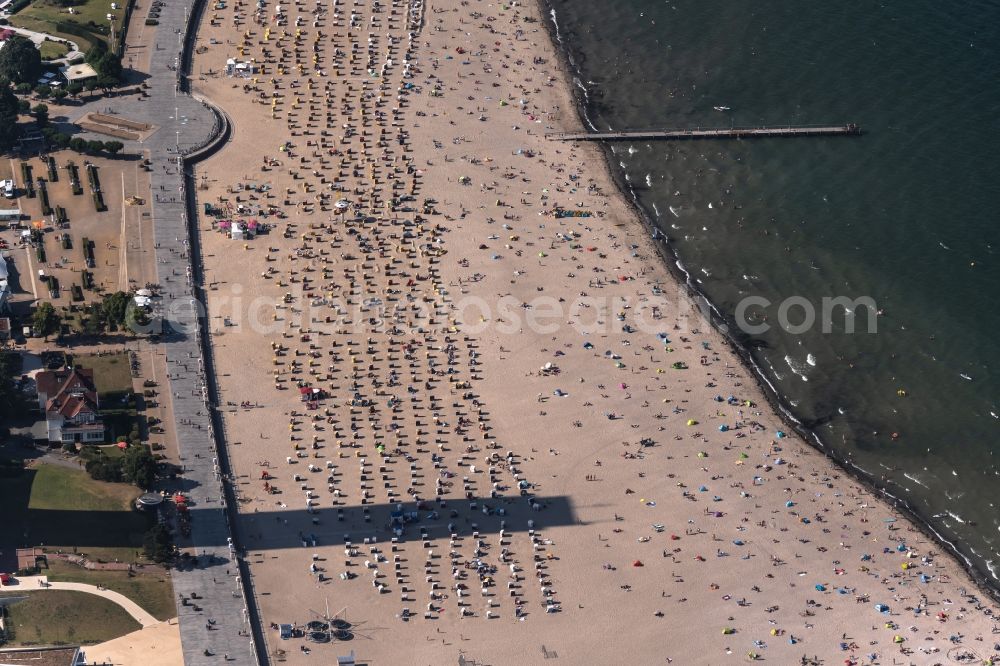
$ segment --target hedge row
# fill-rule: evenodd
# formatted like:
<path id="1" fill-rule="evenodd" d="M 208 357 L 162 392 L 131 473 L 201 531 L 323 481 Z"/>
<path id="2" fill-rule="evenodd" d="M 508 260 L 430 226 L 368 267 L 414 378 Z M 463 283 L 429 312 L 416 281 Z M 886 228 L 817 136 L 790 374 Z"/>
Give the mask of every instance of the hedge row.
<path id="1" fill-rule="evenodd" d="M 87 165 L 88 180 L 92 191 L 95 193 L 101 192 L 99 177 L 97 171 L 97 167 L 91 164 L 92 165 Z"/>
<path id="2" fill-rule="evenodd" d="M 35 190 L 31 166 L 26 162 L 21 162 L 21 169 L 22 179 L 28 198 L 35 198 Z"/>
<path id="3" fill-rule="evenodd" d="M 84 192 L 80 180 L 78 167 L 74 164 L 70 164 L 68 165 L 73 195 L 80 195 Z"/>
<path id="4" fill-rule="evenodd" d="M 41 204 L 41 209 L 42 215 L 48 216 L 53 212 L 50 204 L 45 181 L 39 179 L 38 188 Z"/>
<path id="5" fill-rule="evenodd" d="M 86 265 L 91 268 L 95 266 L 95 258 L 92 243 L 86 236 L 82 240 L 83 249 Z"/>

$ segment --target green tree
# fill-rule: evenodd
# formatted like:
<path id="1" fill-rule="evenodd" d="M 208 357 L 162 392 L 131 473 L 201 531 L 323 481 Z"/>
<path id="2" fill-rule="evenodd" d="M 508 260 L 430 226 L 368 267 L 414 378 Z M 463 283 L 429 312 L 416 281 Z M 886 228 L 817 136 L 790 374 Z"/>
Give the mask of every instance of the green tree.
<path id="1" fill-rule="evenodd" d="M 124 145 L 122 142 L 115 140 L 104 142 L 104 150 L 109 153 L 113 156 L 118 154 L 122 150 L 124 149 Z"/>
<path id="2" fill-rule="evenodd" d="M 119 82 L 117 78 L 105 75 L 100 75 L 95 79 L 96 87 L 104 91 L 107 91 L 117 86 Z"/>
<path id="3" fill-rule="evenodd" d="M 75 98 L 82 92 L 84 88 L 83 84 L 79 81 L 71 81 L 66 87 L 66 92 L 71 96 Z"/>
<path id="4" fill-rule="evenodd" d="M 122 473 L 124 480 L 144 489 L 151 489 L 156 479 L 157 462 L 146 446 L 140 444 L 128 448 L 122 458 Z"/>
<path id="5" fill-rule="evenodd" d="M 145 309 L 136 305 L 133 300 L 129 305 L 126 312 L 125 322 L 125 327 L 134 335 L 140 333 L 148 333 L 151 319 Z"/>
<path id="6" fill-rule="evenodd" d="M 106 52 L 100 59 L 95 68 L 100 75 L 113 79 L 117 82 L 121 79 L 123 69 L 120 58 L 114 52 Z"/>
<path id="7" fill-rule="evenodd" d="M 6 41 L 0 52 L 0 76 L 14 83 L 35 82 L 41 73 L 41 54 L 30 40 L 21 36 L 14 36 Z"/>
<path id="8" fill-rule="evenodd" d="M 171 561 L 173 554 L 173 542 L 168 528 L 163 523 L 158 523 L 145 533 L 143 545 L 144 552 L 147 557 L 155 562 L 161 563 Z"/>
<path id="9" fill-rule="evenodd" d="M 65 90 L 61 88 L 57 88 L 52 92 L 52 97 L 55 101 L 60 102 L 67 97 L 69 93 Z"/>
<path id="10" fill-rule="evenodd" d="M 91 459 L 85 464 L 85 469 L 90 476 L 96 480 L 111 482 L 121 482 L 123 478 L 122 470 L 123 462 L 121 458 L 110 459 L 103 457 Z"/>
<path id="11" fill-rule="evenodd" d="M 40 335 L 46 338 L 50 335 L 58 331 L 61 325 L 61 318 L 51 303 L 43 302 L 38 305 L 32 316 L 32 326 L 36 335 Z"/>
<path id="12" fill-rule="evenodd" d="M 107 45 L 102 41 L 96 41 L 93 45 L 85 54 L 85 59 L 86 63 L 97 69 L 97 64 L 108 51 Z"/>
<path id="13" fill-rule="evenodd" d="M 120 83 L 123 70 L 120 57 L 115 53 L 109 50 L 104 42 L 98 42 L 86 52 L 85 60 L 97 73 L 96 87 L 107 89 L 115 87 Z"/>
<path id="14" fill-rule="evenodd" d="M 41 99 L 47 99 L 51 95 L 52 89 L 49 85 L 41 84 L 43 85 L 37 85 L 34 89 L 35 95 Z"/>
<path id="15" fill-rule="evenodd" d="M 16 387 L 17 375 L 21 366 L 15 354 L 5 353 L 0 353 L 0 422 L 10 423 L 10 420 L 23 408 L 23 397 Z"/>
<path id="16" fill-rule="evenodd" d="M 102 312 L 105 320 L 109 328 L 116 329 L 125 325 L 128 306 L 132 299 L 128 293 L 119 291 L 105 296 L 102 305 Z"/>
<path id="17" fill-rule="evenodd" d="M 0 153 L 5 152 L 13 148 L 20 136 L 21 128 L 18 124 L 19 106 L 19 101 L 10 88 L 9 84 L 3 84 L 0 88 Z"/>
<path id="18" fill-rule="evenodd" d="M 49 121 L 49 110 L 47 105 L 40 103 L 35 106 L 32 110 L 39 128 L 43 128 L 47 126 Z"/>
<path id="19" fill-rule="evenodd" d="M 54 144 L 60 148 L 65 148 L 69 146 L 72 138 L 68 134 L 61 132 L 56 131 L 52 136 L 51 139 Z"/>
<path id="20" fill-rule="evenodd" d="M 88 153 L 95 154 L 103 151 L 105 147 L 105 143 L 100 140 L 86 140 L 86 150 Z"/>

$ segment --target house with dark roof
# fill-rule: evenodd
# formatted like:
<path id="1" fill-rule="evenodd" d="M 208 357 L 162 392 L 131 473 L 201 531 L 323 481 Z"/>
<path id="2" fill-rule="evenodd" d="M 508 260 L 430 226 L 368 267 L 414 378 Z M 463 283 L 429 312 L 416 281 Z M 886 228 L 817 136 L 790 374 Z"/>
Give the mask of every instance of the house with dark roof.
<path id="1" fill-rule="evenodd" d="M 100 418 L 98 393 L 95 387 L 93 369 L 71 368 L 61 370 L 38 372 L 36 379 L 39 407 L 44 411 L 49 443 L 66 443 L 73 442 L 90 444 L 101 443 L 105 441 L 105 428 Z"/>

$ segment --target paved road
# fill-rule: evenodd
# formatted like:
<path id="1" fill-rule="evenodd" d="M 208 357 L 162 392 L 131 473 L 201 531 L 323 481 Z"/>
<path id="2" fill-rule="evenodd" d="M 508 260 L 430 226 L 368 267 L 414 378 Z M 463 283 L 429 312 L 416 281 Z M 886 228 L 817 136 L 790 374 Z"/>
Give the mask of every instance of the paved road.
<path id="1" fill-rule="evenodd" d="M 99 596 L 114 602 L 123 608 L 137 621 L 144 627 L 152 626 L 161 622 L 154 617 L 130 599 L 120 593 L 88 584 L 68 582 L 48 582 L 47 576 L 32 576 L 17 578 L 19 583 L 17 591 L 42 590 L 65 590 L 82 592 Z"/>

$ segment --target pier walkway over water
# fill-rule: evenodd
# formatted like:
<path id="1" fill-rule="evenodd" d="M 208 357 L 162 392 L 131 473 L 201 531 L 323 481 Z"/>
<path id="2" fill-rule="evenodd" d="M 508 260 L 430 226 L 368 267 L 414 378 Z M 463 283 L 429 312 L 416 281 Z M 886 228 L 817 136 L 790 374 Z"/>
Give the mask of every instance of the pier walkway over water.
<path id="1" fill-rule="evenodd" d="M 596 140 L 670 139 L 716 139 L 779 137 L 834 136 L 840 135 L 855 136 L 863 133 L 857 124 L 849 123 L 841 125 L 819 125 L 712 128 L 630 130 L 607 132 L 567 132 L 546 134 L 547 138 L 563 141 Z"/>

